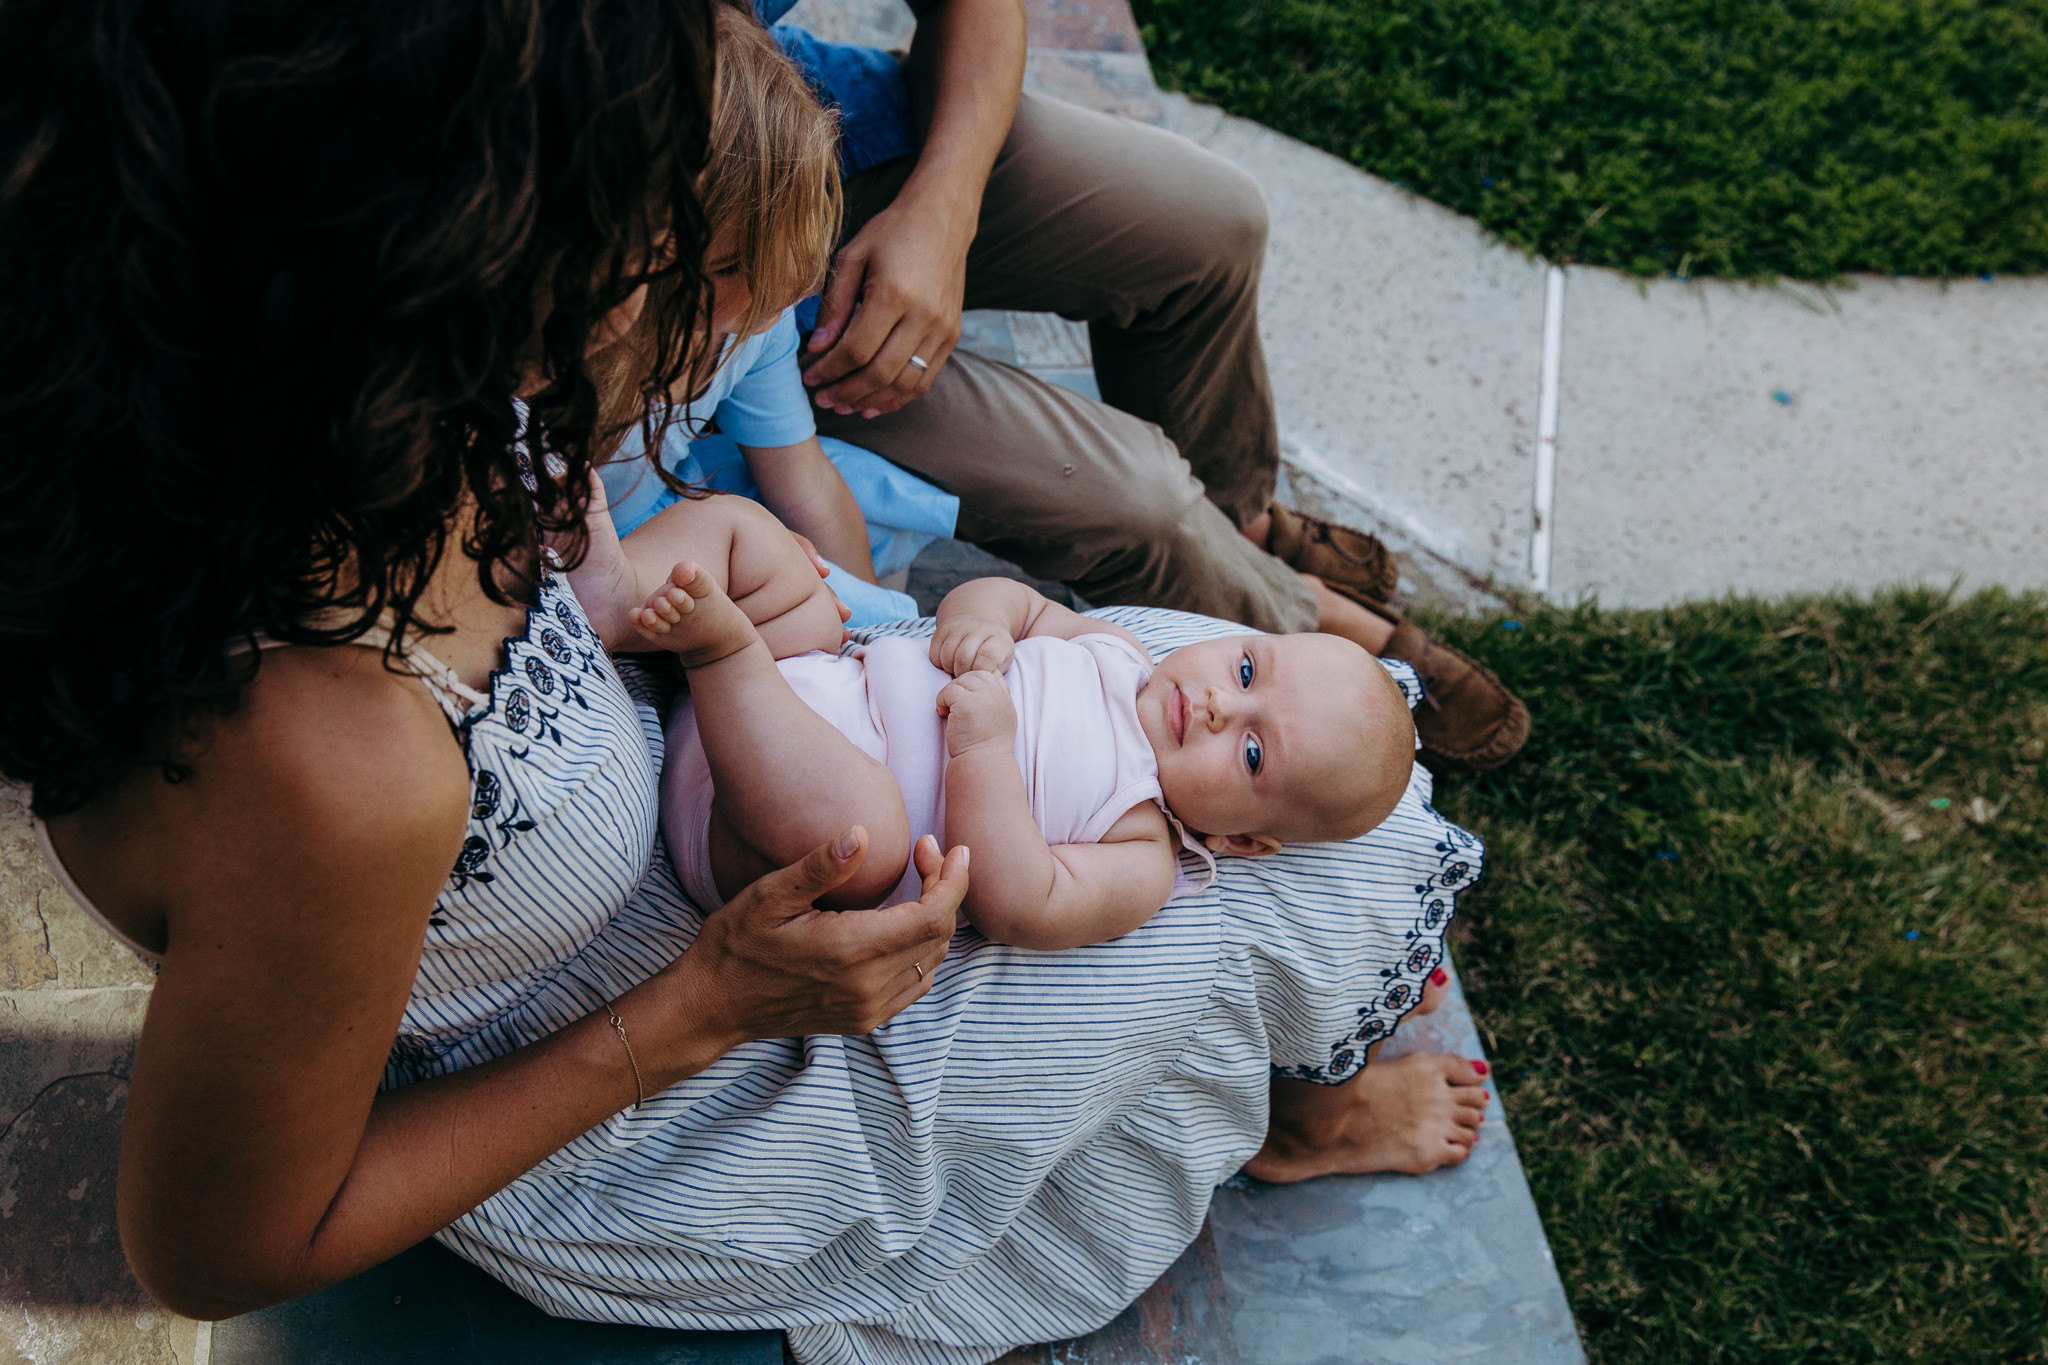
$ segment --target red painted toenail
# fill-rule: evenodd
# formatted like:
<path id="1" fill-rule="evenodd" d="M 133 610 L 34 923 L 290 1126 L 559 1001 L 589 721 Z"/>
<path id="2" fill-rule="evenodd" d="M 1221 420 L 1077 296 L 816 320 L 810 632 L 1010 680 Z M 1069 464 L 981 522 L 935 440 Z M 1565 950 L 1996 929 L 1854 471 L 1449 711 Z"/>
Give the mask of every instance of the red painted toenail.
<path id="1" fill-rule="evenodd" d="M 1480 1076 L 1485 1076 L 1489 1074 L 1490 1069 L 1488 1063 L 1482 1060 L 1474 1060 L 1471 1064 L 1476 1074 Z"/>
<path id="2" fill-rule="evenodd" d="M 1448 975 L 1446 971 L 1440 967 L 1433 972 L 1430 979 L 1433 984 L 1440 987 L 1445 985 L 1448 979 Z"/>

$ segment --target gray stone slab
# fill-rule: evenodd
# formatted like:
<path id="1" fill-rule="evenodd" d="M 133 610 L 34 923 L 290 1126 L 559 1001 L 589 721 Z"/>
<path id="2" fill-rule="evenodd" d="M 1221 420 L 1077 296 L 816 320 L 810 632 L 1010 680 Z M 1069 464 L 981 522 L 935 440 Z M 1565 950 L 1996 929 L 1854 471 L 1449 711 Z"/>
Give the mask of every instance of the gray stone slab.
<path id="1" fill-rule="evenodd" d="M 1013 1352 L 1000 1365 L 1450 1365 L 1479 1361 L 1518 1365 L 1581 1365 L 1585 1358 L 1496 1090 L 1479 1143 L 1466 1163 L 1424 1176 L 1330 1177 L 1282 1187 L 1238 1176 L 1219 1189 L 1201 1238 L 1148 1293 L 1109 1326 L 1087 1337 Z M 1461 989 L 1455 982 L 1435 1013 L 1408 1018 L 1387 1045 L 1383 1060 L 1416 1051 L 1485 1058 Z"/>
<path id="2" fill-rule="evenodd" d="M 1271 229 L 1261 296 L 1261 326 L 1290 464 L 1355 511 L 1352 524 L 1386 526 L 1473 574 L 1519 584 L 1526 580 L 1543 310 L 1541 265 L 1496 244 L 1471 221 L 1250 121 L 1167 93 L 1164 125 L 1236 163 L 1257 181 L 1269 205 Z"/>
<path id="3" fill-rule="evenodd" d="M 35 989 L 0 991 L 0 1358 L 44 1365 L 192 1365 L 205 1329 L 156 1307 L 129 1271 L 120 1247 L 116 1222 L 116 1171 L 130 1065 L 149 994 L 146 985 L 72 989 L 43 985 Z"/>
<path id="4" fill-rule="evenodd" d="M 915 29 L 915 17 L 908 4 L 901 0 L 800 0 L 784 16 L 781 22 L 793 24 L 826 41 L 858 44 L 894 51 L 907 50 Z"/>
<path id="5" fill-rule="evenodd" d="M 1914 582 L 2048 587 L 2048 280 L 2015 278 L 1951 283 L 1862 277 L 1847 289 L 1767 288 L 1725 283 L 1635 282 L 1604 271 L 1571 271 L 1567 283 L 1552 594 L 1566 600 L 1592 592 L 1608 603 L 1648 606 L 1731 590 L 1769 595 Z"/>
<path id="6" fill-rule="evenodd" d="M 1220 1189 L 1211 1213 L 1216 1259 L 1237 1343 L 1258 1342 L 1258 1365 L 1451 1365 L 1455 1362 L 1579 1363 L 1584 1356 L 1496 1088 L 1480 1139 L 1467 1162 L 1424 1176 L 1333 1177 L 1282 1187 L 1239 1177 Z M 1415 1051 L 1484 1055 L 1460 988 L 1455 986 L 1433 1015 L 1409 1018 L 1389 1042 L 1384 1057 Z"/>

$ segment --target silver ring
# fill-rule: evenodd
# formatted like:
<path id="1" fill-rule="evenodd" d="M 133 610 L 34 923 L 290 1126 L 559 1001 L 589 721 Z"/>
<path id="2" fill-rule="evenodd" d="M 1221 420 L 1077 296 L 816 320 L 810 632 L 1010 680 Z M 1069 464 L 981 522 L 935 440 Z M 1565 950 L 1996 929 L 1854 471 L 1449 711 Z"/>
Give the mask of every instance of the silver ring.
<path id="1" fill-rule="evenodd" d="M 929 369 L 929 363 L 918 355 L 914 354 L 909 357 L 909 363 L 921 371 L 925 371 Z"/>
<path id="2" fill-rule="evenodd" d="M 913 961 L 913 968 L 921 982 L 925 979 L 925 973 L 920 963 Z"/>

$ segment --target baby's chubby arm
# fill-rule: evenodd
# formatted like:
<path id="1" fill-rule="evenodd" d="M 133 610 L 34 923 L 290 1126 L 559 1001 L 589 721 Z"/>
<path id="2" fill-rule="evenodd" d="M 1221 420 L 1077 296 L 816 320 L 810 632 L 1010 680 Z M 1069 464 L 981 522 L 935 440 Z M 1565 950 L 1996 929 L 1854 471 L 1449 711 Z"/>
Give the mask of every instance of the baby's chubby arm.
<path id="1" fill-rule="evenodd" d="M 1164 904 L 1172 890 L 1176 857 L 1163 813 L 1149 800 L 1125 813 L 1099 843 L 1049 846 L 1033 820 L 1015 752 L 1016 715 L 1002 677 L 987 670 L 969 670 L 941 689 L 937 707 L 946 718 L 945 839 L 978 849 L 975 881 L 963 905 L 967 915 L 991 940 L 1046 952 L 1114 939 L 1141 926 Z"/>
<path id="2" fill-rule="evenodd" d="M 1009 579 L 985 578 L 965 582 L 948 593 L 940 604 L 929 657 L 933 665 L 957 677 L 971 670 L 986 669 L 1000 674 L 1010 666 L 1016 640 L 1039 637 L 1070 639 L 1093 634 L 1115 635 L 1128 641 L 1143 654 L 1147 652 L 1134 634 L 1110 623 L 1086 617 L 1050 600 L 1027 585 Z"/>

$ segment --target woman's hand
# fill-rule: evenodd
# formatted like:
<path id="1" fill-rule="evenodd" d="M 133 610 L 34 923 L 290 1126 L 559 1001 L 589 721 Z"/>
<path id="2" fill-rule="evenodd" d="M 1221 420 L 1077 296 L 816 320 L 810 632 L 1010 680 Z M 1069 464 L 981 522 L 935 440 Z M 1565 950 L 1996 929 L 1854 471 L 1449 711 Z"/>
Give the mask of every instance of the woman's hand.
<path id="1" fill-rule="evenodd" d="M 858 824 L 833 843 L 821 846 L 799 863 L 760 878 L 707 918 L 694 945 L 662 975 L 674 977 L 672 998 L 697 1017 L 718 1020 L 729 1038 L 719 1054 L 742 1041 L 814 1034 L 866 1034 L 890 1019 L 928 991 L 946 951 L 968 883 L 968 849 L 959 846 L 942 858 L 935 838 L 920 838 L 912 856 L 924 883 L 920 901 L 865 911 L 832 912 L 815 909 L 814 900 L 850 877 L 866 855 L 868 833 Z"/>

